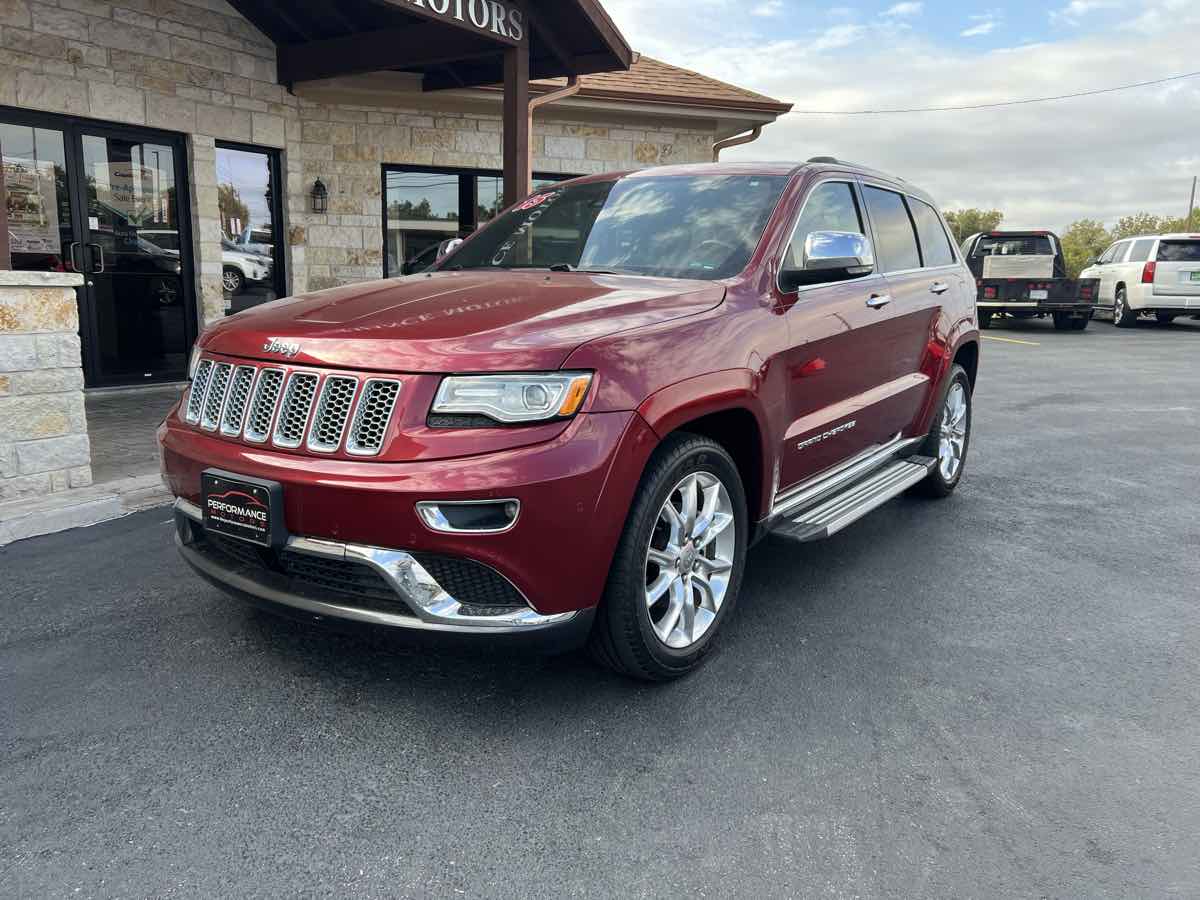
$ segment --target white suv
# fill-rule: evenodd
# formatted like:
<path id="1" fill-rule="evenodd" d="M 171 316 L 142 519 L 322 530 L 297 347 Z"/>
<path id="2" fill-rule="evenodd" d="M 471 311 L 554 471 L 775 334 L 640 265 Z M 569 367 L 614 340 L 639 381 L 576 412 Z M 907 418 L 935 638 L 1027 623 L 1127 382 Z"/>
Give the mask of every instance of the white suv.
<path id="1" fill-rule="evenodd" d="M 1177 233 L 1127 239 L 1116 242 L 1082 272 L 1080 278 L 1100 278 L 1098 307 L 1111 307 L 1114 325 L 1132 328 L 1140 315 L 1154 315 L 1160 323 L 1167 324 L 1181 314 L 1200 318 L 1200 234 Z"/>

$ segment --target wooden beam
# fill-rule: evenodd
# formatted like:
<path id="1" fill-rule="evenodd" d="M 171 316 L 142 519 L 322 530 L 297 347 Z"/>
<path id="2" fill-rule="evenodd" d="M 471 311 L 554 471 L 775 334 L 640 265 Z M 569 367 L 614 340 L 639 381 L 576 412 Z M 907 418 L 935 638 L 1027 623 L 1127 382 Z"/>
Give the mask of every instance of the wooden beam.
<path id="1" fill-rule="evenodd" d="M 12 268 L 11 259 L 9 229 L 7 210 L 7 197 L 5 188 L 4 173 L 2 162 L 3 158 L 2 146 L 0 149 L 0 270 L 7 270 Z"/>
<path id="2" fill-rule="evenodd" d="M 528 44 L 505 50 L 504 61 L 503 137 L 503 174 L 505 206 L 511 205 L 527 195 L 531 187 L 531 164 L 530 149 L 531 143 L 529 105 L 529 59 Z"/>
<path id="3" fill-rule="evenodd" d="M 457 78 L 451 79 L 443 72 L 427 72 L 423 81 L 423 91 L 430 92 L 453 89 L 495 86 L 501 81 L 501 73 L 496 65 L 472 65 L 467 64 L 456 68 Z M 573 74 L 584 75 L 599 72 L 611 71 L 611 57 L 604 54 L 589 54 L 574 57 Z M 531 79 L 537 80 L 563 77 L 563 70 L 555 56 L 531 60 Z"/>
<path id="4" fill-rule="evenodd" d="M 460 31 L 441 27 L 435 24 L 419 24 L 406 28 L 388 29 L 279 47 L 277 55 L 278 81 L 284 84 L 385 70 L 429 66 L 499 55 L 502 50 L 495 42 Z"/>
<path id="5" fill-rule="evenodd" d="M 563 68 L 565 74 L 575 74 L 573 57 L 557 37 L 553 27 L 548 27 L 540 10 L 535 14 L 531 9 L 528 15 L 532 26 L 538 35 L 539 41 L 547 47 L 560 63 Z"/>

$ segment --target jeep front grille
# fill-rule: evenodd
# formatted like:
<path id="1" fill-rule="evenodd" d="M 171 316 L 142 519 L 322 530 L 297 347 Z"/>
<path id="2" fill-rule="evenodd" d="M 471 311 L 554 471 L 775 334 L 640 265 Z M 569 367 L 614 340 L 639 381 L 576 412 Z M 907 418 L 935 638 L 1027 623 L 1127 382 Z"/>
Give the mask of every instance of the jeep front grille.
<path id="1" fill-rule="evenodd" d="M 326 455 L 342 452 L 357 457 L 374 457 L 382 451 L 401 390 L 400 379 L 374 377 L 363 380 L 351 374 L 318 372 L 308 369 L 219 362 L 207 357 L 200 361 L 182 413 L 186 422 L 222 436 L 292 450 L 301 449 Z"/>

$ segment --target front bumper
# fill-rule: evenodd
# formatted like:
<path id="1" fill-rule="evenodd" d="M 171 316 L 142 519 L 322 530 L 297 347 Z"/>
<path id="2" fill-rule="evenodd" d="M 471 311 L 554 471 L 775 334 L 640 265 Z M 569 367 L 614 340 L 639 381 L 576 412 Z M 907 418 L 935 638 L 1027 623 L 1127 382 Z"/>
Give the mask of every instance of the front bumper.
<path id="1" fill-rule="evenodd" d="M 275 482 L 283 487 L 282 521 L 295 549 L 345 556 L 393 567 L 390 575 L 399 578 L 407 555 L 429 566 L 429 557 L 468 563 L 495 573 L 520 596 L 532 615 L 545 617 L 591 609 L 599 604 L 615 548 L 643 467 L 657 439 L 636 412 L 580 415 L 555 439 L 538 444 L 455 459 L 396 462 L 323 458 L 296 452 L 281 452 L 211 435 L 182 424 L 173 414 L 158 430 L 163 470 L 172 493 L 198 508 L 202 473 L 210 468 Z M 495 533 L 445 533 L 434 530 L 420 515 L 419 505 L 430 501 L 444 503 L 509 500 L 519 503 L 520 514 L 513 527 Z M 408 603 L 406 611 L 419 621 L 493 629 L 498 623 L 425 618 Z M 461 604 L 492 607 L 456 589 L 446 592 Z M 449 583 L 463 585 L 471 579 L 458 577 Z M 437 613 L 436 604 L 420 612 Z"/>
<path id="2" fill-rule="evenodd" d="M 548 643 L 567 650 L 585 641 L 594 613 L 593 609 L 543 615 L 526 606 L 486 610 L 468 605 L 448 593 L 414 556 L 404 551 L 296 537 L 289 538 L 283 553 L 297 557 L 340 564 L 346 576 L 341 589 L 321 589 L 321 582 L 292 577 L 288 570 L 270 565 L 261 551 L 251 548 L 235 555 L 223 552 L 204 533 L 200 508 L 182 498 L 175 503 L 176 542 L 182 557 L 196 573 L 229 594 L 266 606 L 280 608 L 296 616 L 318 620 L 328 619 L 446 636 L 530 639 L 534 643 Z M 369 596 L 351 594 L 356 579 L 347 573 L 352 567 L 374 573 L 385 590 Z"/>

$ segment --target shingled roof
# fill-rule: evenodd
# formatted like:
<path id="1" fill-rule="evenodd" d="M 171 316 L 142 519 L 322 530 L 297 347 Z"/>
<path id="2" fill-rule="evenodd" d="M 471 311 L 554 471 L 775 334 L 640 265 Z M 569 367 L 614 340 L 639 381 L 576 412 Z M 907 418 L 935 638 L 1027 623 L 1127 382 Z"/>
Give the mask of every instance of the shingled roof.
<path id="1" fill-rule="evenodd" d="M 622 99 L 641 102 L 681 104 L 693 106 L 761 111 L 779 115 L 791 111 L 792 105 L 755 92 L 726 83 L 694 71 L 674 66 L 648 56 L 637 55 L 630 70 L 588 74 L 580 77 L 581 90 L 579 96 L 610 99 Z M 552 89 L 566 83 L 561 79 L 532 82 L 535 88 Z"/>

